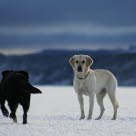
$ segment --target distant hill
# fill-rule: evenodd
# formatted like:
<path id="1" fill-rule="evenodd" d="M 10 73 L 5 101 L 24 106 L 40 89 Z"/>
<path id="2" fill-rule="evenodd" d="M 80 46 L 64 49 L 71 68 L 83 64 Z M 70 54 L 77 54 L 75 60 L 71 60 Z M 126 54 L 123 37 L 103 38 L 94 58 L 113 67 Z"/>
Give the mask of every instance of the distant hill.
<path id="1" fill-rule="evenodd" d="M 112 51 L 107 50 L 103 50 L 91 51 L 93 50 L 87 51 L 83 51 L 77 50 L 79 51 L 71 50 L 45 50 L 39 53 L 29 54 L 30 55 L 12 56 L 7 56 L 0 54 L 0 71 L 7 70 L 7 69 L 22 70 L 27 70 L 30 74 L 30 81 L 35 84 L 59 85 L 72 85 L 73 77 L 73 71 L 71 67 L 68 62 L 70 58 L 71 57 L 75 54 L 87 54 L 91 56 L 94 60 L 94 63 L 91 68 L 94 69 L 107 69 L 111 71 L 117 77 L 119 85 L 130 86 L 135 86 L 136 84 L 136 52 L 132 52 L 129 50 L 121 50 L 117 49 L 119 50 L 110 50 Z M 1 79 L 1 74 L 0 77 Z"/>

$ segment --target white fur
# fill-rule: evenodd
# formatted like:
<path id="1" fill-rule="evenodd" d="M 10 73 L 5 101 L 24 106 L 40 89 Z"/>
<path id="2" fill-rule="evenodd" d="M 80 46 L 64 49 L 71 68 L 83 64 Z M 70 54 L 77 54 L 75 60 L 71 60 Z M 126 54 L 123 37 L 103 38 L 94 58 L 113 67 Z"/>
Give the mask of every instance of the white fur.
<path id="1" fill-rule="evenodd" d="M 110 71 L 106 70 L 91 70 L 89 65 L 87 68 L 86 64 L 88 60 L 88 58 L 92 60 L 89 56 L 85 55 L 75 55 L 75 56 L 71 58 L 74 60 L 70 60 L 70 64 L 71 64 L 74 70 L 75 74 L 73 84 L 74 84 L 74 88 L 77 94 L 78 100 L 80 105 L 81 113 L 81 118 L 79 119 L 84 119 L 85 117 L 84 110 L 83 95 L 85 95 L 89 96 L 89 110 L 88 119 L 91 119 L 92 117 L 93 108 L 94 102 L 94 97 L 96 94 L 97 101 L 100 107 L 101 112 L 100 113 L 99 117 L 96 119 L 101 119 L 102 115 L 103 117 L 104 110 L 103 99 L 106 94 L 107 93 L 112 103 L 114 110 L 114 114 L 112 119 L 115 120 L 117 116 L 117 109 L 119 106 L 117 102 L 116 97 L 117 81 L 115 77 Z M 81 65 L 83 69 L 83 72 L 79 72 L 78 73 L 77 68 L 80 64 Z M 86 59 L 85 65 L 84 63 L 83 65 L 81 60 L 85 60 Z M 75 61 L 78 60 L 78 64 L 75 64 Z M 91 62 L 90 64 L 92 64 Z"/>

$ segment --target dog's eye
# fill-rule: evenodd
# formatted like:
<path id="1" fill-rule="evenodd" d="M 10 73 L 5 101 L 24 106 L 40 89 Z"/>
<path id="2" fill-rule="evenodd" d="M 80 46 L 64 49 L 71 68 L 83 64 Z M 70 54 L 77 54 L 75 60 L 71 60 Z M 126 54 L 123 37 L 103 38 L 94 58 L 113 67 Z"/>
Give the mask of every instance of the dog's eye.
<path id="1" fill-rule="evenodd" d="M 77 64 L 80 62 L 76 61 Z"/>
<path id="2" fill-rule="evenodd" d="M 82 63 L 84 64 L 85 62 L 83 59 Z"/>

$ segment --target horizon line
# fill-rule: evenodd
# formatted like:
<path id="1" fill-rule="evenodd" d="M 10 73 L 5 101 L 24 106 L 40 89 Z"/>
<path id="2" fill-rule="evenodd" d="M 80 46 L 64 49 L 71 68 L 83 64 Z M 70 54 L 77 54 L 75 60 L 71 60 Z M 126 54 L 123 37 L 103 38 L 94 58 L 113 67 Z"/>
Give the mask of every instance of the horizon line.
<path id="1" fill-rule="evenodd" d="M 9 49 L 11 50 L 7 49 L 0 49 L 0 53 L 1 55 L 10 56 L 15 56 L 13 55 L 17 56 L 28 55 L 32 54 L 41 53 L 45 51 L 107 51 L 122 50 L 126 51 L 124 50 L 128 50 L 133 46 L 135 49 L 136 47 L 136 45 L 134 46 L 133 45 L 131 47 L 131 45 L 127 47 L 129 48 L 116 47 L 118 48 L 88 48 L 90 49 L 84 48 L 78 48 L 80 49 L 74 48 L 69 49 L 71 48 L 51 48 L 35 49 Z"/>

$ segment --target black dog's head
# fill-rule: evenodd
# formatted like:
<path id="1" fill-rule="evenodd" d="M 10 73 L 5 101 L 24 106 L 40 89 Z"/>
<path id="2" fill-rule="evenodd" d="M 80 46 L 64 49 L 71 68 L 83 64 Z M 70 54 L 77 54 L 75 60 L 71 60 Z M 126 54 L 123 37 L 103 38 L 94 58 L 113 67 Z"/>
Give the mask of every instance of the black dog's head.
<path id="1" fill-rule="evenodd" d="M 2 72 L 3 80 L 6 80 L 4 81 L 5 83 L 7 79 L 10 78 L 14 77 L 14 79 L 17 78 L 17 79 L 23 81 L 19 84 L 16 85 L 19 86 L 22 87 L 20 86 L 24 87 L 25 85 L 25 89 L 26 89 L 31 93 L 40 93 L 42 92 L 38 89 L 34 87 L 29 83 L 28 78 L 29 80 L 29 76 L 28 72 L 24 71 L 7 70 Z"/>
<path id="2" fill-rule="evenodd" d="M 24 71 L 17 71 L 9 70 L 5 70 L 7 71 L 3 71 L 2 74 L 3 78 L 4 78 L 12 74 L 20 74 L 20 76 L 24 76 L 26 79 L 30 79 L 29 78 L 28 72 Z"/>

